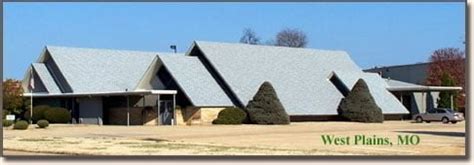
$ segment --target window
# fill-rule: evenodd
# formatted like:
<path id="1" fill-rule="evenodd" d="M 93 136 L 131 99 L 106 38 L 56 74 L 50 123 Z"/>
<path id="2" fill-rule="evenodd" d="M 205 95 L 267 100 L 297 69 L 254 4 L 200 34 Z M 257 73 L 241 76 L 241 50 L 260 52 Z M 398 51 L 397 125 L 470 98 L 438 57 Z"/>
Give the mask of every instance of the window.
<path id="1" fill-rule="evenodd" d="M 446 113 L 446 111 L 442 109 L 437 109 L 437 113 Z"/>

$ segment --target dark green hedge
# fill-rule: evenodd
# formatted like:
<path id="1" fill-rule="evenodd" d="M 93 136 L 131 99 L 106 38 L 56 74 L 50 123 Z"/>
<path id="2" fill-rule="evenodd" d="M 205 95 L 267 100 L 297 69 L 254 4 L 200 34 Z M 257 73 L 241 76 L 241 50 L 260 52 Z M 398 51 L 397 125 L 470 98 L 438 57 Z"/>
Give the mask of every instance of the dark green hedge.
<path id="1" fill-rule="evenodd" d="M 3 119 L 2 123 L 3 127 L 11 127 L 9 126 L 13 125 L 13 121 L 9 120 Z"/>
<path id="2" fill-rule="evenodd" d="M 13 129 L 24 130 L 28 129 L 29 123 L 27 121 L 21 120 L 19 121 L 17 121 L 14 125 Z"/>
<path id="3" fill-rule="evenodd" d="M 35 106 L 33 112 L 33 123 L 37 123 L 40 120 L 46 120 L 50 122 L 48 123 L 68 123 L 71 119 L 71 115 L 69 111 L 67 109 L 59 107 L 51 107 L 47 105 L 38 105 L 40 106 Z M 30 111 L 26 111 L 24 116 L 26 120 L 30 120 Z"/>
<path id="4" fill-rule="evenodd" d="M 67 109 L 58 107 L 53 107 L 46 111 L 44 114 L 45 119 L 47 120 L 51 123 L 68 123 L 71 119 L 71 115 L 69 111 Z"/>
<path id="5" fill-rule="evenodd" d="M 34 107 L 33 108 L 33 117 L 32 119 L 33 123 L 36 123 L 38 120 L 45 119 L 44 113 L 48 110 L 52 108 L 51 107 L 47 105 L 39 105 Z M 30 110 L 29 110 L 25 112 L 24 117 L 25 119 L 29 121 L 30 119 Z"/>
<path id="6" fill-rule="evenodd" d="M 45 128 L 49 126 L 49 122 L 46 120 L 39 120 L 37 123 L 38 127 L 41 128 Z"/>
<path id="7" fill-rule="evenodd" d="M 238 108 L 227 108 L 219 112 L 217 119 L 216 119 L 211 123 L 216 124 L 242 124 L 243 122 L 246 118 L 247 114 L 242 109 Z"/>

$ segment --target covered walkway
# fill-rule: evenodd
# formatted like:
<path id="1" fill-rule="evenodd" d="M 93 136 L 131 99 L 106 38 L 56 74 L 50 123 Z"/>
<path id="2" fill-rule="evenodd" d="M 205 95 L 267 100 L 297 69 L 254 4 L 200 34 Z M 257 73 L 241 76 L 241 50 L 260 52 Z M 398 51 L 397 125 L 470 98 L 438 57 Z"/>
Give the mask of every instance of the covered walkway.
<path id="1" fill-rule="evenodd" d="M 387 89 L 395 95 L 405 107 L 410 110 L 412 114 L 421 113 L 425 112 L 430 109 L 435 107 L 437 105 L 436 100 L 438 97 L 439 92 L 446 91 L 458 91 L 462 90 L 462 87 L 452 86 L 427 86 L 414 84 L 390 79 L 385 79 L 388 85 Z M 450 95 L 451 101 L 451 109 L 455 108 L 454 107 L 454 99 L 453 95 Z"/>
<path id="2" fill-rule="evenodd" d="M 35 99 L 48 98 L 56 98 L 65 103 L 61 103 L 62 107 L 67 108 L 71 113 L 72 119 L 71 123 L 96 123 L 100 125 L 104 124 L 103 119 L 109 117 L 104 112 L 108 111 L 103 98 L 112 97 L 125 97 L 126 103 L 121 109 L 126 110 L 126 125 L 130 126 L 133 119 L 131 116 L 131 109 L 139 103 L 142 104 L 140 108 L 150 107 L 150 104 L 153 110 L 156 110 L 154 123 L 157 125 L 176 125 L 176 98 L 177 90 L 139 90 L 131 91 L 125 90 L 123 91 L 88 93 L 24 93 L 24 95 L 22 96 L 31 98 L 33 103 Z M 138 103 L 133 105 L 131 103 L 131 97 L 135 98 L 140 97 Z M 113 101 L 121 104 L 125 104 L 118 100 Z M 148 96 L 154 96 L 151 102 Z M 36 106 L 34 103 L 32 106 Z"/>

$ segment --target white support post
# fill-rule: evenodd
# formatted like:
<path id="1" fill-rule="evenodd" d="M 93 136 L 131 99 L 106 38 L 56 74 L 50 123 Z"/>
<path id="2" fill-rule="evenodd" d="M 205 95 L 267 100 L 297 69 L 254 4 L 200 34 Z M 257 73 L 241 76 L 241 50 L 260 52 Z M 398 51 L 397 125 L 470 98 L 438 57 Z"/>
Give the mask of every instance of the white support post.
<path id="1" fill-rule="evenodd" d="M 175 99 L 175 97 L 176 99 L 175 94 L 173 94 L 173 124 L 176 125 L 177 125 L 176 112 L 176 103 Z"/>
<path id="2" fill-rule="evenodd" d="M 33 116 L 33 90 L 31 90 L 30 106 L 30 124 L 33 124 L 32 120 Z"/>
<path id="3" fill-rule="evenodd" d="M 129 95 L 127 95 L 127 126 L 130 126 L 130 106 L 129 99 Z"/>
<path id="4" fill-rule="evenodd" d="M 71 124 L 75 123 L 74 122 L 74 116 L 73 118 L 74 114 L 74 109 L 73 100 L 74 99 L 70 98 L 71 113 Z"/>
<path id="5" fill-rule="evenodd" d="M 454 109 L 454 103 L 453 94 L 450 94 L 450 105 L 451 109 L 455 110 Z"/>
<path id="6" fill-rule="evenodd" d="M 34 85 L 34 81 L 33 68 L 31 64 L 30 74 L 31 76 L 30 80 L 31 79 L 29 84 L 31 92 L 29 93 L 31 94 L 30 101 L 30 124 L 33 124 L 32 120 L 33 116 L 33 101 Z"/>
<path id="7" fill-rule="evenodd" d="M 157 117 L 156 122 L 157 120 L 157 125 L 160 125 L 161 124 L 160 121 L 161 123 L 160 118 L 160 96 L 158 93 L 157 98 Z"/>
<path id="8" fill-rule="evenodd" d="M 400 92 L 400 100 L 403 106 L 403 92 Z"/>
<path id="9" fill-rule="evenodd" d="M 427 98 L 426 100 L 425 96 L 425 92 L 422 92 L 422 107 L 423 113 L 426 112 L 427 112 L 426 105 Z"/>

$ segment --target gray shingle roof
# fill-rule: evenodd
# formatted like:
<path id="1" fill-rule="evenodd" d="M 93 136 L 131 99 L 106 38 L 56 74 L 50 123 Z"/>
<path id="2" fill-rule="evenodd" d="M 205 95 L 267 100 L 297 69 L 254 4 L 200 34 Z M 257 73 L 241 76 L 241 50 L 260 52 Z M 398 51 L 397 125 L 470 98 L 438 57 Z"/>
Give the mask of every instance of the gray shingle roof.
<path id="1" fill-rule="evenodd" d="M 334 72 L 348 88 L 351 88 L 360 77 L 366 81 L 375 100 L 385 113 L 408 113 L 403 106 L 387 89 L 387 82 L 376 74 L 365 73 L 352 61 L 347 53 L 343 51 L 335 51 L 252 45 L 208 42 L 194 42 L 204 53 L 211 63 L 243 104 L 247 104 L 257 91 L 260 85 L 265 81 L 271 82 L 288 113 L 292 115 L 332 115 L 337 114 L 337 107 L 343 96 L 328 79 Z M 194 105 L 199 106 L 232 106 L 233 104 L 203 65 L 198 58 L 176 54 L 172 55 L 165 53 L 117 50 L 62 47 L 47 46 L 48 50 L 72 89 L 74 93 L 101 92 L 111 92 L 135 89 L 154 60 L 158 56 L 163 63 Z M 50 75 L 44 64 L 34 64 L 35 68 L 50 92 L 55 92 L 59 89 Z"/>
<path id="2" fill-rule="evenodd" d="M 60 89 L 59 88 L 51 75 L 45 65 L 46 64 L 38 63 L 33 63 L 32 65 L 34 69 L 38 75 L 44 85 L 46 89 L 49 93 L 61 93 Z"/>
<path id="3" fill-rule="evenodd" d="M 48 46 L 47 46 L 47 49 L 58 66 L 74 92 L 79 92 L 83 93 L 90 92 L 105 92 L 116 91 L 133 90 L 151 63 L 158 53 L 154 52 L 129 51 L 121 50 L 97 49 Z"/>
<path id="4" fill-rule="evenodd" d="M 292 115 L 332 115 L 337 114 L 337 108 L 343 96 L 328 79 L 331 73 L 335 72 L 345 84 L 350 89 L 360 77 L 366 80 L 371 92 L 384 113 L 407 113 L 408 111 L 385 89 L 386 85 L 382 78 L 366 74 L 352 61 L 347 53 L 343 51 L 335 51 L 307 49 L 239 44 L 220 43 L 196 41 L 195 44 L 203 51 L 205 55 L 223 78 L 241 101 L 245 105 L 251 100 L 261 84 L 265 81 L 271 82 L 288 113 Z"/>
<path id="5" fill-rule="evenodd" d="M 181 55 L 168 55 L 168 56 L 159 54 L 160 59 L 181 88 L 195 106 L 233 106 L 233 104 L 214 79 L 211 75 L 202 64 L 197 57 L 193 57 Z"/>
<path id="6" fill-rule="evenodd" d="M 350 90 L 354 86 L 358 79 L 361 78 L 368 84 L 369 90 L 378 106 L 382 109 L 384 113 L 389 114 L 398 114 L 403 112 L 408 113 L 406 109 L 387 89 L 388 85 L 383 78 L 382 78 L 376 73 L 366 73 L 362 72 L 356 73 L 355 72 L 349 73 L 342 73 L 336 72 L 341 79 L 346 85 Z"/>

